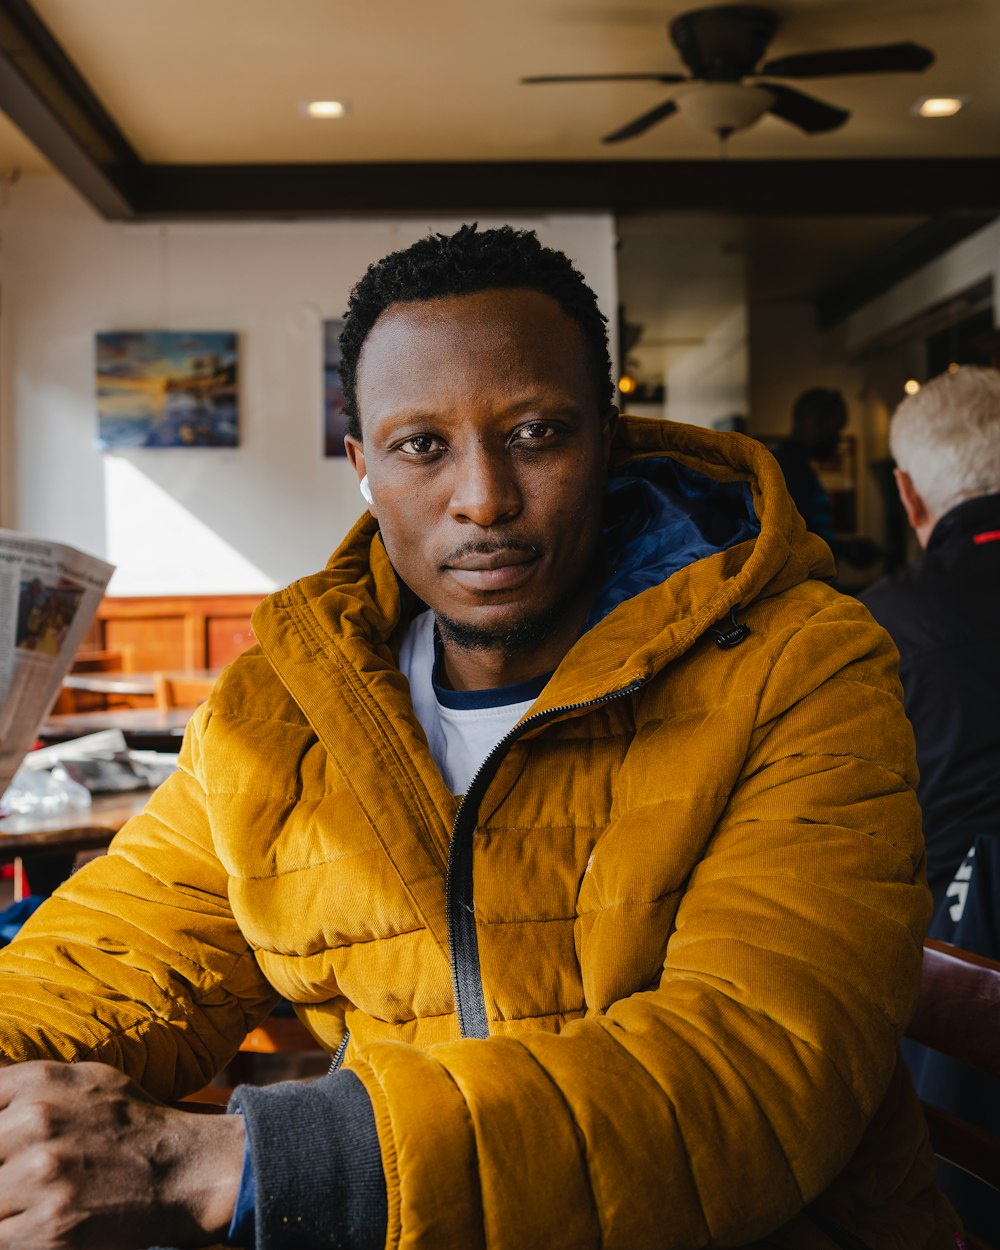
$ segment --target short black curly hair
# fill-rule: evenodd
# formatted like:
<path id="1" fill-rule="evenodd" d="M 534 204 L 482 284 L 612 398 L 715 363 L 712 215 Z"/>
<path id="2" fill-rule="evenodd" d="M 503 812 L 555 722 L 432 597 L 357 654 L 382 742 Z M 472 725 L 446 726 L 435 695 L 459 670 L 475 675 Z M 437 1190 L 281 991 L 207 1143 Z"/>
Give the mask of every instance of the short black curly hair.
<path id="1" fill-rule="evenodd" d="M 598 306 L 596 297 L 570 259 L 559 251 L 543 246 L 534 232 L 505 226 L 479 231 L 475 223 L 464 225 L 452 235 L 433 234 L 372 264 L 351 292 L 345 322 L 339 339 L 341 358 L 339 369 L 349 433 L 360 440 L 361 434 L 356 388 L 358 362 L 365 340 L 381 314 L 393 303 L 422 301 L 492 289 L 527 288 L 547 294 L 581 327 L 586 343 L 600 412 L 606 412 L 615 397 L 605 318 Z"/>

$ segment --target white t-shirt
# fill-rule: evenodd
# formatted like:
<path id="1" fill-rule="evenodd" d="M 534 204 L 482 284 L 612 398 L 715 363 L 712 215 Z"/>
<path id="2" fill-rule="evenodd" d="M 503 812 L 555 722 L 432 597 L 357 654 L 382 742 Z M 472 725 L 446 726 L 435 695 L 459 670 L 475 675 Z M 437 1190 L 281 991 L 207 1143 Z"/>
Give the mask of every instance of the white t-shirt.
<path id="1" fill-rule="evenodd" d="M 452 793 L 458 795 L 466 792 L 471 781 L 490 752 L 526 713 L 535 701 L 538 690 L 524 699 L 524 685 L 480 692 L 453 692 L 435 689 L 433 678 L 435 657 L 433 612 L 426 610 L 412 621 L 403 638 L 400 654 L 400 668 L 409 681 L 414 710 L 428 740 L 431 753 Z M 514 695 L 515 702 L 503 702 L 506 690 Z"/>

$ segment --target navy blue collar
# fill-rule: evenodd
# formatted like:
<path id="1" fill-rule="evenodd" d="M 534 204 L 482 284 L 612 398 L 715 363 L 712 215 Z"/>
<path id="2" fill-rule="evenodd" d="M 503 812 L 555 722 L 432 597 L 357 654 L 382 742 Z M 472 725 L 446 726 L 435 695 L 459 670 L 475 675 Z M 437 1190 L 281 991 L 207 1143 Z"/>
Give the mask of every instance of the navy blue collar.
<path id="1" fill-rule="evenodd" d="M 442 706 L 455 710 L 478 710 L 502 707 L 535 700 L 549 681 L 551 673 L 514 684 L 482 690 L 462 691 L 453 690 L 444 684 L 443 657 L 443 646 L 436 623 L 433 630 L 434 642 L 434 660 L 432 679 L 435 696 Z"/>

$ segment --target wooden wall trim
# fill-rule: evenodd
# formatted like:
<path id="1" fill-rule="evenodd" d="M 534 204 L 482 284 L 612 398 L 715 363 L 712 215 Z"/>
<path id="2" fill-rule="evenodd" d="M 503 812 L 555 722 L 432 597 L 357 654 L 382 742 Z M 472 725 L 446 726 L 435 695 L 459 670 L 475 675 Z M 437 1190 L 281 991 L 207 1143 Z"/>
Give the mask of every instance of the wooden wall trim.
<path id="1" fill-rule="evenodd" d="M 108 649 L 132 648 L 135 655 L 135 668 L 140 671 L 167 671 L 221 668 L 253 643 L 250 616 L 265 594 L 237 595 L 107 597 L 102 600 L 87 642 L 87 646 Z"/>
<path id="2" fill-rule="evenodd" d="M 107 596 L 102 599 L 97 612 L 97 619 L 137 619 L 186 615 L 194 612 L 206 617 L 237 616 L 249 615 L 267 595 L 263 592 L 259 594 L 168 596 Z"/>

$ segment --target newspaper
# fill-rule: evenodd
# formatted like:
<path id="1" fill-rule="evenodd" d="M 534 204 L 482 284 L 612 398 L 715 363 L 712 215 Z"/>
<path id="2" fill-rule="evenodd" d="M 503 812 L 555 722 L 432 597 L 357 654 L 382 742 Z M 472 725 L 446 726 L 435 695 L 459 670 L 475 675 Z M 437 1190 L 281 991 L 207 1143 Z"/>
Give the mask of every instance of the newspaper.
<path id="1" fill-rule="evenodd" d="M 67 546 L 0 529 L 0 795 L 6 789 L 55 699 L 64 677 L 95 614 L 115 566 Z"/>

